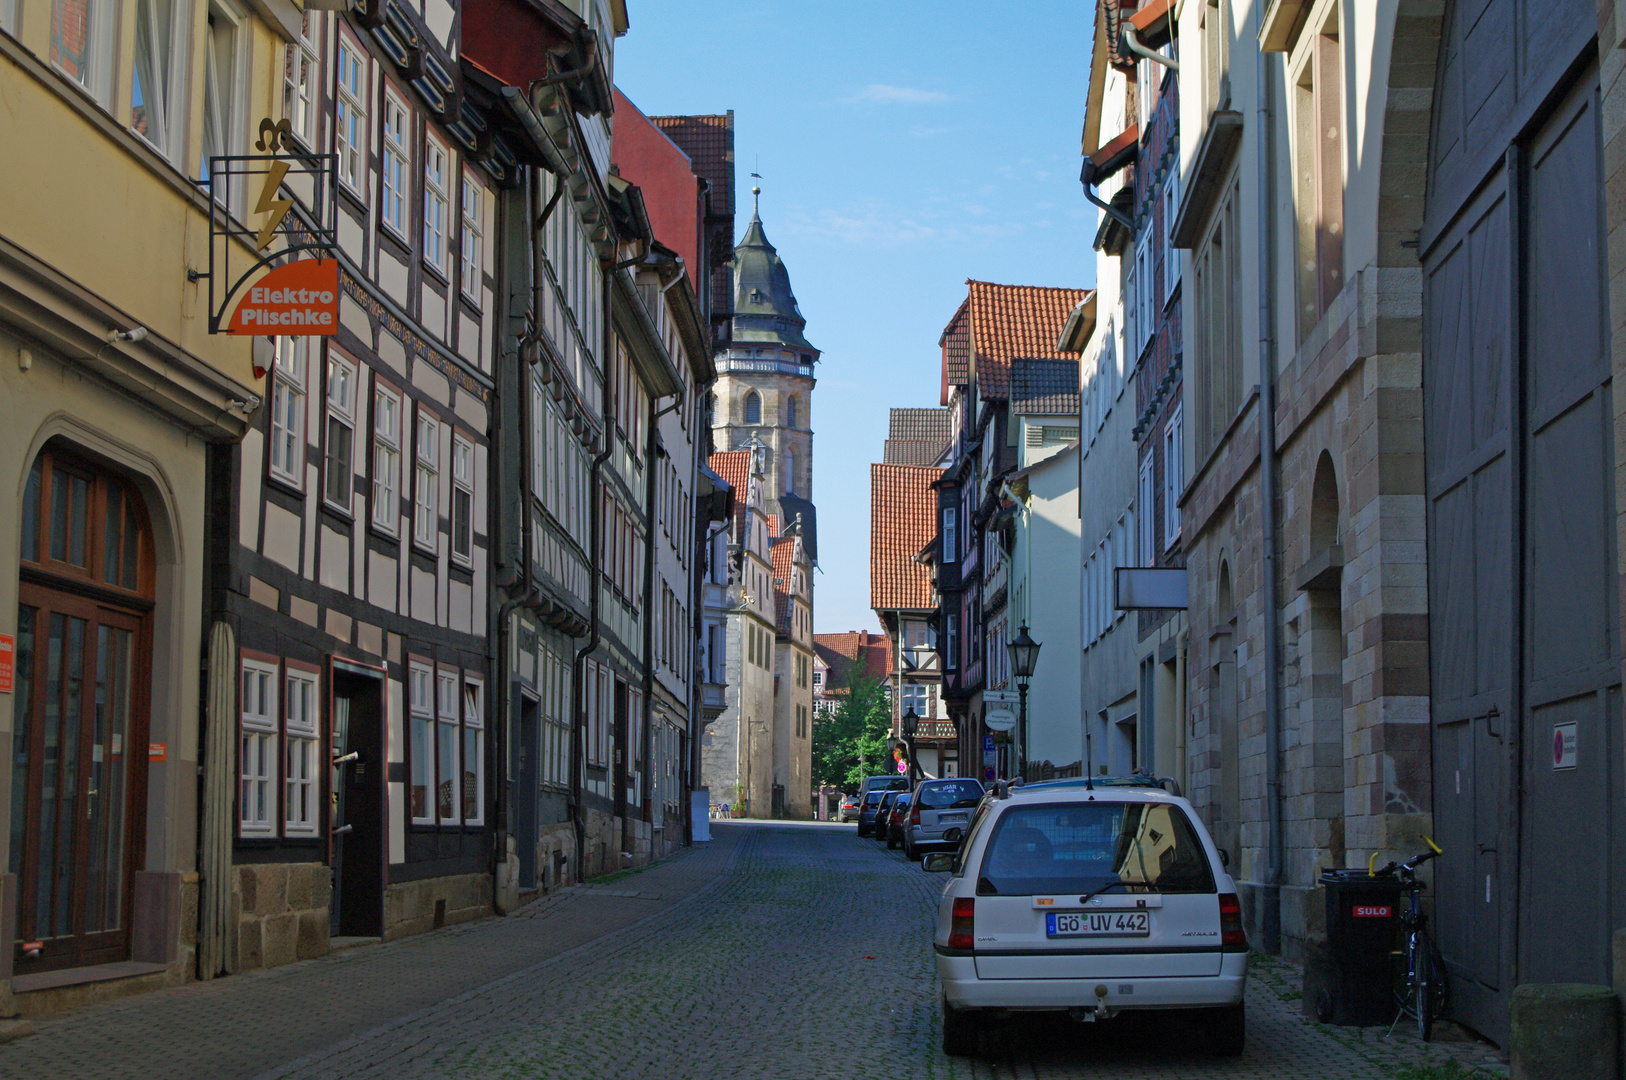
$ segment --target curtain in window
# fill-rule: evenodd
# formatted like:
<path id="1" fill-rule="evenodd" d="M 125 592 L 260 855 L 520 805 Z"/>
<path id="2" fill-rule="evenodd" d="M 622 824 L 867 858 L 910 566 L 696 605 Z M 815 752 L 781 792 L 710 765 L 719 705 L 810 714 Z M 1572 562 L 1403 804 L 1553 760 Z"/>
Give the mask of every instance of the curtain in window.
<path id="1" fill-rule="evenodd" d="M 169 135 L 167 94 L 171 79 L 171 60 L 175 33 L 174 20 L 174 0 L 136 0 L 135 59 L 133 72 L 131 128 L 162 150 L 167 150 Z"/>

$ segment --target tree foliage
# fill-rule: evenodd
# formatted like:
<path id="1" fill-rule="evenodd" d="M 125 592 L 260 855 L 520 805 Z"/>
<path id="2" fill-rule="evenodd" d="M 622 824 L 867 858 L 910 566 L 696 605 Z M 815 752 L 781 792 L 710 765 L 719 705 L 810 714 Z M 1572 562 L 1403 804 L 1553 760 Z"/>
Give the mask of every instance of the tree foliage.
<path id="1" fill-rule="evenodd" d="M 854 663 L 840 686 L 846 692 L 834 710 L 815 715 L 812 734 L 813 780 L 815 785 L 830 784 L 848 790 L 858 790 L 866 776 L 890 772 L 895 768 L 885 745 L 891 727 L 892 709 L 885 682 L 864 673 L 860 665 Z"/>

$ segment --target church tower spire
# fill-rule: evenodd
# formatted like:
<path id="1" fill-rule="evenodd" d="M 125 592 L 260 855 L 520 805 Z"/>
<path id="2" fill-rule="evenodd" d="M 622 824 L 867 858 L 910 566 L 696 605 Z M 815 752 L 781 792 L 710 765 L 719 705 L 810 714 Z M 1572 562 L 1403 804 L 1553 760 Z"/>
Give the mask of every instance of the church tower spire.
<path id="1" fill-rule="evenodd" d="M 815 384 L 814 367 L 821 354 L 805 337 L 806 321 L 799 308 L 786 268 L 776 249 L 767 239 L 760 214 L 761 187 L 753 187 L 753 215 L 734 253 L 732 343 L 717 355 L 718 377 L 712 421 L 715 445 L 721 450 L 756 449 L 763 460 L 769 514 L 777 514 L 782 534 L 800 514 L 805 546 L 816 561 L 816 540 L 813 535 L 811 393 Z"/>

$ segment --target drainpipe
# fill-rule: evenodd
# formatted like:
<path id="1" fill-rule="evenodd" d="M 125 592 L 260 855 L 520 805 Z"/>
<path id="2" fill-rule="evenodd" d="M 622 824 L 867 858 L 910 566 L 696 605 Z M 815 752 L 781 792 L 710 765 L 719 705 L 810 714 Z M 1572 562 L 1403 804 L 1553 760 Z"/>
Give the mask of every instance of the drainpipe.
<path id="1" fill-rule="evenodd" d="M 1275 363 L 1273 274 L 1275 253 L 1273 220 L 1274 202 L 1274 176 L 1270 166 L 1275 127 L 1270 104 L 1270 69 L 1261 50 L 1256 56 L 1258 94 L 1260 250 L 1259 417 L 1265 666 L 1265 738 L 1267 798 L 1267 857 L 1262 908 L 1259 923 L 1264 951 L 1279 955 L 1281 948 L 1281 891 L 1284 863 L 1284 843 L 1282 819 L 1281 710 L 1278 617 L 1279 611 L 1276 513 L 1277 491 L 1277 464 L 1274 440 L 1275 389 Z"/>
<path id="2" fill-rule="evenodd" d="M 601 560 L 602 543 L 600 503 L 603 497 L 602 467 L 613 451 L 613 433 L 609 430 L 608 419 L 612 413 L 610 381 L 604 377 L 601 386 L 601 417 L 604 421 L 605 446 L 592 462 L 589 479 L 589 582 L 590 622 L 586 644 L 575 653 L 574 675 L 575 687 L 572 732 L 571 799 L 572 818 L 576 836 L 578 882 L 584 879 L 586 840 L 583 798 L 584 792 L 585 713 L 586 697 L 583 678 L 585 659 L 598 648 L 602 565 Z M 601 287 L 603 333 L 599 342 L 602 363 L 608 364 L 610 336 L 610 281 L 606 276 Z"/>

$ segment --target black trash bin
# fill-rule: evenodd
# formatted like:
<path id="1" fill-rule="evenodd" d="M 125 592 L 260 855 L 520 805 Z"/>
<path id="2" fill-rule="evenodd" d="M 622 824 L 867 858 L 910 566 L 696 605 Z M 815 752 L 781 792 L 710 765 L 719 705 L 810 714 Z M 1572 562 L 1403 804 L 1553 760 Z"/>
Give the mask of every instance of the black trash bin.
<path id="1" fill-rule="evenodd" d="M 1341 1025 L 1385 1025 L 1394 1019 L 1397 1008 L 1394 995 L 1395 952 L 1401 891 L 1399 880 L 1392 876 L 1372 877 L 1362 868 L 1324 871 L 1319 880 L 1326 893 L 1327 948 L 1330 971 L 1315 1003 L 1316 1014 L 1323 1022 Z"/>

